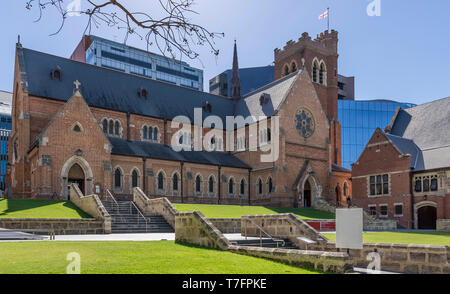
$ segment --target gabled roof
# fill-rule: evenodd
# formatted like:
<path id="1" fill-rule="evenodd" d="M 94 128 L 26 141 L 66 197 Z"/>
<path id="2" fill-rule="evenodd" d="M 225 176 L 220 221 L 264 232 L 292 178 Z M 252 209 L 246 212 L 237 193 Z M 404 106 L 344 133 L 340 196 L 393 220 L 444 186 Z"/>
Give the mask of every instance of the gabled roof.
<path id="1" fill-rule="evenodd" d="M 292 86 L 299 76 L 302 71 L 293 73 L 283 78 L 269 84 L 248 94 L 238 101 L 236 107 L 236 115 L 240 115 L 244 117 L 253 116 L 256 118 L 265 116 L 269 117 L 273 116 L 280 107 L 288 94 Z M 263 94 L 266 94 L 269 99 L 267 104 L 260 105 L 260 99 Z"/>
<path id="2" fill-rule="evenodd" d="M 388 139 L 392 142 L 403 155 L 407 155 L 407 154 L 411 155 L 411 168 L 417 170 L 423 170 L 424 168 L 423 158 L 421 150 L 418 147 L 412 140 L 403 138 L 401 137 L 390 134 L 385 134 Z"/>
<path id="3" fill-rule="evenodd" d="M 248 169 L 251 167 L 233 155 L 225 152 L 192 151 L 184 151 L 176 152 L 171 147 L 160 144 L 140 141 L 128 141 L 120 138 L 108 137 L 109 140 L 113 147 L 112 150 L 112 154 L 129 156 L 144 157 L 156 159 L 178 161 L 219 166 L 238 168 Z"/>
<path id="4" fill-rule="evenodd" d="M 428 103 L 403 110 L 400 110 L 396 117 L 389 135 L 388 136 L 402 152 L 414 155 L 414 150 L 418 149 L 416 157 L 417 164 L 414 165 L 415 170 L 423 170 L 450 167 L 450 97 Z"/>

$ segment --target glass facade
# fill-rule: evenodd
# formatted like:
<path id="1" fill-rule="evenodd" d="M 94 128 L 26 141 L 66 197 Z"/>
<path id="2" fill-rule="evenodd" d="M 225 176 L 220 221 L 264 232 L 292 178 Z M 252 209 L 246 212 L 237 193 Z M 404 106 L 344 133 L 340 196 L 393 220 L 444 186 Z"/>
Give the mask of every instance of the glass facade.
<path id="1" fill-rule="evenodd" d="M 86 63 L 113 69 L 154 79 L 198 90 L 203 91 L 203 71 L 189 66 L 187 63 L 173 60 L 160 55 L 148 52 L 94 36 L 90 36 L 91 44 L 86 51 Z"/>
<path id="2" fill-rule="evenodd" d="M 381 128 L 382 130 L 389 125 L 398 106 L 400 106 L 405 109 L 415 106 L 414 104 L 383 100 L 362 101 L 354 100 L 338 100 L 339 120 L 341 124 L 342 136 L 342 166 L 351 170 L 351 164 L 357 161 L 364 148 L 376 129 Z"/>

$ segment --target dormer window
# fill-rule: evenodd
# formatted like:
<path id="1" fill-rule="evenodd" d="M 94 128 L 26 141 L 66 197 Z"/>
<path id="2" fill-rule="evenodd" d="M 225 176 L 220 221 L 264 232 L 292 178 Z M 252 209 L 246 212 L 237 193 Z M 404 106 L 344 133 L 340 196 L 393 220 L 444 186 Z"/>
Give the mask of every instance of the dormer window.
<path id="1" fill-rule="evenodd" d="M 62 72 L 60 67 L 58 65 L 56 68 L 51 71 L 50 76 L 51 74 L 51 79 L 53 80 L 57 80 L 61 81 L 62 79 Z"/>
<path id="2" fill-rule="evenodd" d="M 203 103 L 203 107 L 202 107 L 205 112 L 211 113 L 212 111 L 212 105 L 207 101 Z"/>
<path id="3" fill-rule="evenodd" d="M 260 97 L 260 104 L 261 106 L 268 103 L 270 99 L 270 95 L 266 93 L 263 93 Z"/>
<path id="4" fill-rule="evenodd" d="M 146 89 L 142 87 L 138 92 L 138 96 L 142 98 L 146 98 L 145 99 L 148 97 L 148 93 Z"/>

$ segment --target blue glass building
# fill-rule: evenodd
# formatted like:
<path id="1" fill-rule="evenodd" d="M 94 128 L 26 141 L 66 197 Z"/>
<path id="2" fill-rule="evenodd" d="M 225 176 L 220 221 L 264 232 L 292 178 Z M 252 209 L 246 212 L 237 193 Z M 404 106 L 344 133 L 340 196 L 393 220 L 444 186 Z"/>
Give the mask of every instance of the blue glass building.
<path id="1" fill-rule="evenodd" d="M 11 108 L 12 98 L 12 94 L 7 92 L 0 91 L 0 190 L 5 191 L 5 186 L 6 168 L 8 161 L 8 143 L 9 137 L 12 127 Z"/>
<path id="2" fill-rule="evenodd" d="M 376 128 L 381 128 L 382 130 L 389 125 L 396 110 L 399 106 L 405 109 L 416 105 L 408 103 L 402 103 L 386 100 L 372 100 L 368 101 L 354 100 L 338 100 L 338 104 L 339 120 L 341 124 L 342 134 L 342 166 L 351 170 L 351 164 L 357 161 L 360 155 Z"/>
<path id="3" fill-rule="evenodd" d="M 85 36 L 82 40 L 73 54 L 72 53 L 71 59 L 103 67 L 109 68 L 158 80 L 198 90 L 203 92 L 203 70 L 192 67 L 185 62 L 172 59 L 160 55 L 95 36 Z"/>

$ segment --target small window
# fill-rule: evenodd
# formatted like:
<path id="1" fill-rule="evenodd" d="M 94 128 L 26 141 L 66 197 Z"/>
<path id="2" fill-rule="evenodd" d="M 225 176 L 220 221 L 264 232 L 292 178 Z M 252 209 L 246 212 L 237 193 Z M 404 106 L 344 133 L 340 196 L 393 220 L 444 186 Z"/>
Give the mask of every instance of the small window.
<path id="1" fill-rule="evenodd" d="M 318 71 L 318 65 L 316 61 L 313 64 L 313 82 L 317 83 L 318 81 L 317 73 Z"/>
<path id="2" fill-rule="evenodd" d="M 376 206 L 369 206 L 369 211 L 370 215 L 376 217 L 377 213 Z"/>
<path id="3" fill-rule="evenodd" d="M 164 176 L 162 172 L 161 171 L 158 175 L 158 190 L 164 190 Z"/>
<path id="4" fill-rule="evenodd" d="M 120 189 L 121 188 L 121 184 L 122 174 L 120 169 L 118 167 L 115 171 L 114 178 L 114 186 L 116 189 Z"/>
<path id="5" fill-rule="evenodd" d="M 269 178 L 268 181 L 268 193 L 272 193 L 273 191 L 273 185 L 272 178 Z"/>
<path id="6" fill-rule="evenodd" d="M 263 192 L 263 188 L 262 181 L 260 178 L 258 181 L 258 194 L 262 194 Z"/>
<path id="7" fill-rule="evenodd" d="M 432 178 L 431 181 L 431 191 L 437 191 L 438 189 L 438 182 L 437 178 Z"/>
<path id="8" fill-rule="evenodd" d="M 196 177 L 195 186 L 196 188 L 195 189 L 197 193 L 200 193 L 201 191 L 201 179 L 199 175 Z"/>
<path id="9" fill-rule="evenodd" d="M 230 178 L 229 182 L 228 189 L 229 194 L 234 194 L 234 182 L 233 178 Z"/>
<path id="10" fill-rule="evenodd" d="M 403 205 L 401 204 L 397 204 L 394 206 L 395 210 L 395 216 L 403 216 Z"/>
<path id="11" fill-rule="evenodd" d="M 243 195 L 245 194 L 245 183 L 244 179 L 242 179 L 240 185 L 240 194 Z"/>
<path id="12" fill-rule="evenodd" d="M 147 126 L 144 126 L 143 129 L 143 138 L 145 141 L 148 137 L 148 130 Z"/>
<path id="13" fill-rule="evenodd" d="M 156 141 L 158 140 L 158 131 L 157 127 L 154 127 L 153 132 L 153 140 Z"/>
<path id="14" fill-rule="evenodd" d="M 294 61 L 291 66 L 291 72 L 296 72 L 297 70 L 297 65 Z"/>
<path id="15" fill-rule="evenodd" d="M 148 94 L 147 90 L 145 88 L 141 88 L 138 92 L 138 96 L 142 98 L 147 98 Z"/>
<path id="16" fill-rule="evenodd" d="M 81 129 L 79 125 L 77 124 L 73 127 L 73 131 L 79 133 L 81 133 Z"/>
<path id="17" fill-rule="evenodd" d="M 415 192 L 422 192 L 422 182 L 421 178 L 417 178 L 415 182 Z"/>
<path id="18" fill-rule="evenodd" d="M 283 75 L 285 76 L 289 75 L 289 69 L 288 65 L 285 65 Z"/>
<path id="19" fill-rule="evenodd" d="M 138 183 L 138 172 L 135 170 L 133 170 L 132 175 L 132 188 L 138 187 L 139 186 Z"/>
<path id="20" fill-rule="evenodd" d="M 380 205 L 380 216 L 383 217 L 387 217 L 388 215 L 388 206 L 386 205 Z"/>
<path id="21" fill-rule="evenodd" d="M 423 192 L 429 192 L 430 190 L 430 182 L 429 178 L 425 178 L 423 181 Z"/>
<path id="22" fill-rule="evenodd" d="M 58 66 L 53 70 L 51 71 L 50 76 L 51 74 L 51 79 L 53 80 L 57 80 L 61 81 L 62 79 L 62 72 L 60 67 Z"/>
<path id="23" fill-rule="evenodd" d="M 214 193 L 214 179 L 211 175 L 210 177 L 209 180 L 208 188 L 209 186 L 209 193 Z"/>
<path id="24" fill-rule="evenodd" d="M 178 183 L 179 179 L 178 178 L 178 174 L 174 174 L 172 181 L 173 181 L 173 191 L 178 191 Z"/>
<path id="25" fill-rule="evenodd" d="M 105 134 L 108 134 L 108 122 L 105 118 L 102 123 L 103 131 Z"/>

